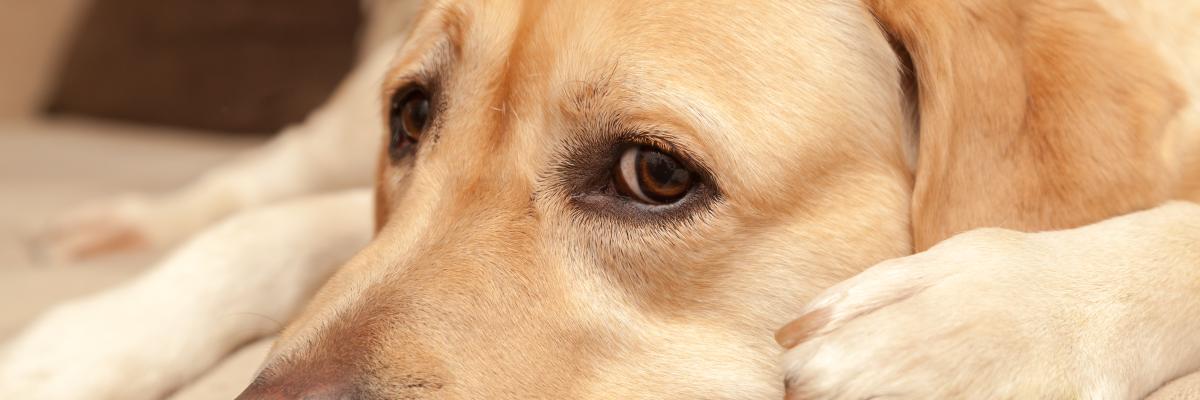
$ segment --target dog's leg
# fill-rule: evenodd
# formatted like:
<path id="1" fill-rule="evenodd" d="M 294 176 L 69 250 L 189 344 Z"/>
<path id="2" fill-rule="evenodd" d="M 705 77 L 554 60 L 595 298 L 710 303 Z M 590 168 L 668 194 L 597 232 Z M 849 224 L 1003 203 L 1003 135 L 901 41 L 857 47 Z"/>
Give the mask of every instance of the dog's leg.
<path id="1" fill-rule="evenodd" d="M 383 137 L 379 101 L 379 88 L 392 54 L 397 50 L 400 40 L 395 37 L 379 44 L 377 49 L 358 66 L 329 100 L 302 124 L 288 129 L 271 142 L 230 164 L 218 168 L 179 190 L 162 196 L 128 195 L 85 205 L 51 222 L 40 240 L 46 255 L 57 261 L 68 261 L 125 249 L 141 247 L 160 247 L 176 243 L 231 213 L 271 202 L 307 194 L 368 185 L 372 178 L 374 156 Z"/>
<path id="2" fill-rule="evenodd" d="M 263 208 L 238 215 L 202 233 L 154 269 L 126 286 L 60 306 L 42 317 L 7 347 L 0 361 L 0 399 L 155 399 L 199 374 L 241 343 L 277 331 L 341 263 L 366 243 L 372 230 L 370 190 L 360 189 Z"/>
<path id="3" fill-rule="evenodd" d="M 1200 229 L 1200 204 L 1176 202 L 1076 229 L 1029 233 L 984 228 L 955 236 L 922 253 L 885 262 L 831 288 L 813 300 L 804 316 L 785 327 L 776 337 L 790 349 L 784 359 L 791 398 L 1065 398 L 1118 399 L 1141 398 L 1170 380 L 1200 370 Z"/>

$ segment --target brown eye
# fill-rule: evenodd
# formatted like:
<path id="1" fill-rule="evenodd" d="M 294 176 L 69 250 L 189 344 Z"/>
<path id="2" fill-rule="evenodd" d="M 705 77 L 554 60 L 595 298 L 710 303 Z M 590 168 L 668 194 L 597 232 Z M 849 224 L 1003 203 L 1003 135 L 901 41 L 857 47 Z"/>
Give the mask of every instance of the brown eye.
<path id="1" fill-rule="evenodd" d="M 644 203 L 655 205 L 671 204 L 680 200 L 690 191 L 694 182 L 693 174 L 672 156 L 652 147 L 638 146 L 624 150 L 613 170 L 614 184 L 618 192 Z"/>
<path id="2" fill-rule="evenodd" d="M 430 101 L 427 92 L 419 87 L 401 92 L 393 99 L 390 110 L 390 121 L 391 139 L 390 150 L 395 153 L 406 148 L 408 144 L 417 143 L 428 126 L 430 114 Z"/>

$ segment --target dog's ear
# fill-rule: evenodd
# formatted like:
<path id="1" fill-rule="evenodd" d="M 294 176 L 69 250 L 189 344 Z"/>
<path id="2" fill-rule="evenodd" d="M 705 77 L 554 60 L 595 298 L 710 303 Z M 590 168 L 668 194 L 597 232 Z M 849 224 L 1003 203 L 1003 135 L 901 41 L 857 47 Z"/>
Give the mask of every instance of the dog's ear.
<path id="1" fill-rule="evenodd" d="M 1045 230 L 1073 227 L 1153 205 L 1166 199 L 1171 172 L 1160 148 L 1166 123 L 1182 103 L 1182 92 L 1165 76 L 1165 67 L 1146 44 L 1138 43 L 1129 30 L 1090 0 L 867 0 L 872 11 L 899 46 L 900 53 L 910 59 L 916 85 L 918 152 L 912 210 L 914 245 L 920 251 L 953 234 L 978 227 L 993 226 L 1022 230 Z"/>

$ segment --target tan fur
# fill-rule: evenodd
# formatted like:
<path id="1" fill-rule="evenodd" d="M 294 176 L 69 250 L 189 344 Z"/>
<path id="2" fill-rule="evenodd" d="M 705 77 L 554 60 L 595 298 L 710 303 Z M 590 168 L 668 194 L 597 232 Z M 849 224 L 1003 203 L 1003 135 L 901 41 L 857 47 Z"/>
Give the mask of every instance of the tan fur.
<path id="1" fill-rule="evenodd" d="M 431 1 L 421 9 L 403 47 L 394 43 L 408 0 L 376 0 L 366 46 L 377 47 L 328 105 L 246 162 L 218 170 L 169 198 L 120 202 L 66 220 L 63 254 L 100 247 L 133 230 L 153 245 L 172 243 L 233 212 L 250 209 L 203 233 L 136 285 L 64 308 L 35 325 L 0 363 L 0 398 L 152 398 L 196 374 L 235 344 L 265 333 L 262 327 L 228 323 L 227 313 L 252 313 L 282 320 L 296 315 L 299 303 L 367 233 L 367 193 L 359 191 L 292 205 L 263 206 L 271 201 L 368 182 L 372 155 L 383 154 L 380 116 L 393 92 L 419 78 L 436 87 L 437 117 L 412 157 L 375 164 L 375 239 L 334 274 L 284 332 L 245 399 L 315 396 L 362 398 L 782 398 L 816 398 L 1132 398 L 1200 367 L 1200 224 L 1200 206 L 1166 199 L 1200 200 L 1200 0 L 784 0 Z M 581 207 L 567 175 L 605 173 L 581 167 L 578 159 L 602 155 L 613 135 L 652 132 L 654 145 L 689 154 L 710 171 L 719 197 L 683 218 L 616 217 Z M 147 321 L 112 324 L 108 314 Z"/>
<path id="2" fill-rule="evenodd" d="M 920 101 L 920 157 L 914 195 L 913 222 L 917 248 L 924 249 L 955 233 L 982 226 L 1000 226 L 1027 230 L 1064 229 L 1155 205 L 1170 197 L 1176 167 L 1164 158 L 1165 126 L 1177 116 L 1183 95 L 1156 53 L 1098 5 L 1085 1 L 1047 1 L 1007 0 L 939 2 L 875 1 L 872 7 L 885 25 L 912 54 Z"/>
<path id="3" fill-rule="evenodd" d="M 782 393 L 769 334 L 818 291 L 879 261 L 927 247 L 955 233 L 989 225 L 1036 231 L 1074 227 L 1154 205 L 1173 196 L 1184 172 L 1165 146 L 1178 143 L 1180 108 L 1186 105 L 1183 85 L 1139 32 L 1090 1 L 879 1 L 864 5 L 854 2 L 436 2 L 425 9 L 385 85 L 385 97 L 418 71 L 437 77 L 444 103 L 435 130 L 411 161 L 385 162 L 376 185 L 383 224 L 374 242 L 333 278 L 279 341 L 262 378 L 244 397 L 281 390 L 319 366 L 353 378 L 356 389 L 380 397 L 494 398 L 777 397 Z M 713 170 L 722 196 L 709 212 L 675 225 L 647 226 L 582 214 L 554 182 L 571 147 L 609 129 L 663 131 L 672 145 L 687 149 Z M 905 119 L 904 64 L 889 39 L 912 55 L 919 121 Z M 905 162 L 904 133 L 919 122 L 918 163 L 912 172 Z"/>
<path id="4" fill-rule="evenodd" d="M 270 377 L 287 376 L 315 363 L 352 369 L 371 391 L 385 397 L 410 395 L 402 382 L 412 379 L 438 384 L 410 390 L 425 395 L 468 398 L 485 396 L 614 398 L 672 393 L 683 396 L 779 396 L 781 377 L 775 367 L 771 331 L 795 314 L 806 297 L 868 265 L 909 252 L 907 219 L 909 175 L 903 161 L 900 73 L 888 42 L 865 8 L 851 3 L 736 7 L 737 2 L 698 4 L 651 2 L 531 2 L 525 5 L 441 3 L 426 9 L 399 57 L 385 91 L 394 90 L 423 63 L 437 66 L 446 102 L 434 141 L 423 142 L 413 161 L 382 175 L 379 185 L 387 220 L 373 245 L 344 267 L 279 343 L 260 390 L 273 390 Z M 713 168 L 724 196 L 709 216 L 675 228 L 628 225 L 597 216 L 587 217 L 550 183 L 566 150 L 611 123 L 627 130 L 659 129 Z M 732 20 L 764 27 L 762 31 L 742 32 L 713 29 Z M 763 32 L 791 32 L 787 41 L 768 43 Z M 739 79 L 753 65 L 754 80 Z M 370 315 L 373 323 L 365 323 L 354 315 Z"/>

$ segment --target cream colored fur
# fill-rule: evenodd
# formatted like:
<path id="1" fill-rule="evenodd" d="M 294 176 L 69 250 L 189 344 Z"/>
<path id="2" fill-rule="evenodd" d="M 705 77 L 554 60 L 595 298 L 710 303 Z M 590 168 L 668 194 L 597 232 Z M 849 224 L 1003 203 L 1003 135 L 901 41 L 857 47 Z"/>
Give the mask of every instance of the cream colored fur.
<path id="1" fill-rule="evenodd" d="M 1200 207 L 1192 203 L 1174 203 L 1077 229 L 1030 234 L 994 229 L 981 229 L 956 236 L 919 254 L 882 263 L 816 297 L 808 312 L 822 315 L 820 325 L 806 327 L 808 339 L 784 355 L 792 398 L 861 399 L 884 395 L 908 398 L 1056 398 L 1119 399 L 1143 398 L 1168 381 L 1200 369 L 1199 320 L 1187 316 L 1200 312 L 1200 303 L 1191 298 L 1200 290 L 1200 247 L 1195 239 L 1200 236 Z"/>
<path id="2" fill-rule="evenodd" d="M 71 214 L 54 227 L 49 249 L 64 259 L 136 245 L 187 243 L 146 277 L 124 287 L 61 307 L 38 321 L 0 357 L 0 398 L 155 398 L 192 378 L 236 345 L 278 328 L 242 314 L 291 321 L 245 398 L 293 397 L 327 391 L 385 398 L 1099 398 L 1139 398 L 1200 365 L 1200 206 L 1166 199 L 1200 200 L 1199 2 L 1055 0 L 1031 1 L 623 1 L 430 2 L 404 42 L 395 33 L 368 35 L 378 45 L 324 108 L 259 152 L 163 199 L 137 196 Z M 657 132 L 704 160 L 723 196 L 708 211 L 679 224 L 637 225 L 619 219 L 583 218 L 554 181 L 571 146 L 597 138 L 608 127 Z M 365 190 L 318 194 L 369 183 L 383 137 L 379 103 L 420 71 L 437 71 L 444 108 L 435 140 L 425 140 L 411 160 L 379 163 L 375 181 L 378 230 L 368 245 L 371 206 Z M 373 32 L 393 32 L 406 16 L 378 13 Z M 380 2 L 375 7 L 411 9 L 413 1 Z M 1013 188 L 1069 188 L 1058 194 Z"/>

